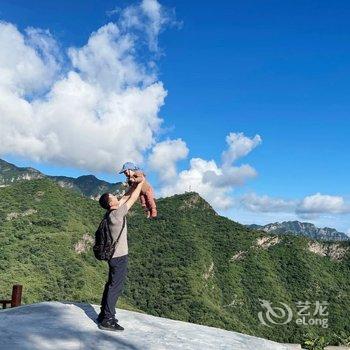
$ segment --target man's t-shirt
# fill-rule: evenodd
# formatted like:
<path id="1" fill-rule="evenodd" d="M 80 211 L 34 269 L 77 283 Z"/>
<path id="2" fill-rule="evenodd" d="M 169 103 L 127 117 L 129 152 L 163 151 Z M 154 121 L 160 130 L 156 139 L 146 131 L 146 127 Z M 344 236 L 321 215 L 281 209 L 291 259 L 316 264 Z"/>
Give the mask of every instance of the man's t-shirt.
<path id="1" fill-rule="evenodd" d="M 114 210 L 110 213 L 108 222 L 113 239 L 115 241 L 122 230 L 124 218 L 128 211 L 127 205 L 125 204 Z M 128 254 L 127 231 L 127 224 L 126 221 L 123 230 L 121 234 L 114 253 L 112 258 L 122 256 Z"/>

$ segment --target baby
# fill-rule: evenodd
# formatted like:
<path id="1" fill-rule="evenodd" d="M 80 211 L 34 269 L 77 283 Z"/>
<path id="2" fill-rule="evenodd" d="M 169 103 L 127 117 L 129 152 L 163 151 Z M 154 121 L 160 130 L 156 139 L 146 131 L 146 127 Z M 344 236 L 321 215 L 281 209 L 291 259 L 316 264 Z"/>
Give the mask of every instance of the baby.
<path id="1" fill-rule="evenodd" d="M 142 187 L 140 197 L 140 201 L 142 206 L 147 213 L 147 218 L 151 218 L 153 219 L 157 217 L 157 210 L 154 195 L 153 189 L 149 183 L 145 181 Z M 137 183 L 141 182 L 145 175 L 136 165 L 130 162 L 126 162 L 123 166 L 119 174 L 124 173 L 127 179 L 127 182 L 130 187 Z"/>

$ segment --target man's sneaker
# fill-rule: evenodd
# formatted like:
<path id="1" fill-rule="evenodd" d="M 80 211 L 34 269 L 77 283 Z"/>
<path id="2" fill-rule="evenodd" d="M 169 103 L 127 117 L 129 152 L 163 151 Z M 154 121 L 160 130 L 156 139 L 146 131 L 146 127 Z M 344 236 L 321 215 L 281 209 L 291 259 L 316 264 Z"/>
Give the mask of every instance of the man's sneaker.
<path id="1" fill-rule="evenodd" d="M 97 323 L 101 323 L 105 317 L 104 316 L 103 314 L 99 314 L 97 318 L 96 319 Z M 115 319 L 115 322 L 118 322 L 118 319 Z"/>
<path id="2" fill-rule="evenodd" d="M 100 323 L 99 323 L 98 327 L 103 330 L 114 331 L 122 331 L 125 329 L 116 322 L 118 321 L 112 318 L 113 319 L 105 319 Z"/>

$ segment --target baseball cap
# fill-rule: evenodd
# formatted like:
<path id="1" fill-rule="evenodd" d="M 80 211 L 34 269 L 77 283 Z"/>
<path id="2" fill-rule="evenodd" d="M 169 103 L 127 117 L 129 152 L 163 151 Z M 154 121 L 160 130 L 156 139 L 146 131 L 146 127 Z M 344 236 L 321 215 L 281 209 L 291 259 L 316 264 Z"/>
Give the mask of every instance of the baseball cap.
<path id="1" fill-rule="evenodd" d="M 119 171 L 119 175 L 120 174 L 127 170 L 138 170 L 138 168 L 134 163 L 130 162 L 126 162 L 123 166 L 121 170 Z"/>

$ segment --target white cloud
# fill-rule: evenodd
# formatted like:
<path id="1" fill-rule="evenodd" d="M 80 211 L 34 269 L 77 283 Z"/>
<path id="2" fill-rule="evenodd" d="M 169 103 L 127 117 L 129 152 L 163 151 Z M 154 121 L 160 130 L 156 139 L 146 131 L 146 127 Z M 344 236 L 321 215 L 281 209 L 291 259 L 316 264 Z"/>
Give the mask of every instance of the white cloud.
<path id="1" fill-rule="evenodd" d="M 100 86 L 103 90 L 112 91 L 119 93 L 130 87 L 147 86 L 153 83 L 156 79 L 154 72 L 147 72 L 145 65 L 137 62 L 137 58 L 134 54 L 135 44 L 135 38 L 129 33 L 123 34 L 117 25 L 113 23 L 110 23 L 98 29 L 98 31 L 91 34 L 87 44 L 81 48 L 69 48 L 68 53 L 73 66 L 80 74 L 83 79 L 92 84 Z"/>
<path id="2" fill-rule="evenodd" d="M 165 8 L 156 0 L 142 0 L 139 6 L 130 6 L 121 13 L 121 26 L 125 29 L 134 29 L 145 33 L 147 37 L 147 44 L 149 49 L 153 52 L 159 52 L 158 37 L 163 28 L 167 25 L 175 25 L 179 23 L 175 19 L 175 15 Z M 114 14 L 120 12 L 116 9 L 109 13 Z"/>
<path id="3" fill-rule="evenodd" d="M 141 6 L 142 9 L 146 16 L 148 17 L 151 24 L 146 28 L 148 35 L 151 50 L 158 50 L 158 35 L 162 27 L 168 20 L 163 11 L 162 12 L 162 7 L 157 1 L 151 0 L 143 0 Z"/>
<path id="4" fill-rule="evenodd" d="M 232 197 L 227 194 L 229 189 L 221 187 L 215 187 L 209 182 L 205 182 L 203 178 L 206 172 L 210 171 L 220 175 L 222 174 L 222 170 L 216 166 L 215 160 L 208 161 L 198 158 L 192 158 L 190 161 L 190 169 L 181 171 L 172 183 L 166 184 L 162 187 L 161 192 L 163 196 L 167 196 L 180 193 L 184 193 L 186 191 L 196 191 L 213 206 L 216 208 L 227 208 L 233 205 Z"/>
<path id="5" fill-rule="evenodd" d="M 233 165 L 234 162 L 240 158 L 245 156 L 252 151 L 255 147 L 261 143 L 261 138 L 258 134 L 251 138 L 247 137 L 242 133 L 231 133 L 225 138 L 229 148 L 222 153 L 222 165 L 219 171 L 214 171 L 210 169 L 203 173 L 203 182 L 211 184 L 215 188 L 222 188 L 228 191 L 234 187 L 243 185 L 248 180 L 257 176 L 257 173 L 255 169 L 249 165 L 245 164 L 238 166 Z"/>
<path id="6" fill-rule="evenodd" d="M 233 162 L 239 158 L 248 154 L 254 147 L 261 142 L 260 136 L 257 135 L 253 138 L 249 138 L 240 133 L 230 133 L 226 140 L 229 148 L 223 152 L 222 156 L 223 162 L 221 166 L 217 165 L 214 160 L 206 160 L 199 158 L 191 158 L 189 169 L 181 171 L 177 176 L 173 176 L 166 181 L 160 176 L 162 182 L 161 191 L 161 195 L 166 196 L 187 191 L 196 191 L 217 209 L 226 209 L 233 205 L 234 201 L 230 193 L 235 187 L 240 186 L 250 179 L 255 177 L 258 173 L 250 165 L 244 164 L 240 166 L 233 165 Z M 167 154 L 172 154 L 171 144 L 167 144 Z M 178 159 L 169 159 L 174 164 Z M 178 153 L 174 148 L 174 154 Z"/>
<path id="7" fill-rule="evenodd" d="M 350 205 L 346 203 L 343 197 L 339 196 L 324 195 L 319 193 L 313 195 L 307 196 L 300 200 L 288 200 L 280 198 L 273 198 L 266 195 L 260 196 L 254 193 L 241 196 L 240 202 L 243 207 L 249 211 L 265 213 L 275 213 L 279 212 L 288 213 L 292 213 L 300 217 L 299 218 L 312 220 L 323 216 L 339 214 L 346 214 L 350 213 Z"/>
<path id="8" fill-rule="evenodd" d="M 228 144 L 228 148 L 222 155 L 223 165 L 227 165 L 229 166 L 237 159 L 245 156 L 253 150 L 257 146 L 262 142 L 260 135 L 256 135 L 252 138 L 247 137 L 242 133 L 231 133 L 226 137 L 226 141 Z"/>
<path id="9" fill-rule="evenodd" d="M 242 186 L 248 179 L 256 177 L 257 173 L 255 169 L 249 165 L 245 164 L 240 166 L 236 166 L 224 167 L 220 168 L 220 171 L 207 170 L 203 175 L 203 183 L 209 183 L 218 188 L 225 188 L 235 186 Z"/>
<path id="10" fill-rule="evenodd" d="M 174 180 L 177 176 L 176 163 L 178 161 L 184 159 L 188 156 L 189 149 L 187 147 L 185 142 L 180 139 L 175 140 L 168 140 L 161 142 L 157 143 L 153 148 L 148 161 L 150 169 L 158 172 L 160 179 L 163 183 L 168 183 Z"/>
<path id="11" fill-rule="evenodd" d="M 67 166 L 77 167 L 89 171 L 112 171 L 126 160 L 142 163 L 144 154 L 155 144 L 155 137 L 163 120 L 157 115 L 167 94 L 161 82 L 157 80 L 152 54 L 147 57 L 143 51 L 143 61 L 139 60 L 138 49 L 145 33 L 135 31 L 123 24 L 130 7 L 120 12 L 121 20 L 116 23 L 109 23 L 92 33 L 86 45 L 79 48 L 68 48 L 68 65 L 63 65 L 62 57 L 63 53 L 48 31 L 31 28 L 21 33 L 10 23 L 0 23 L 0 155 L 10 154 L 23 156 L 38 161 L 45 161 Z M 148 40 L 155 40 L 162 24 L 161 11 L 157 11 L 156 1 L 143 1 L 139 6 L 132 6 L 140 12 L 149 11 L 148 19 L 145 23 L 143 16 L 138 20 L 153 33 L 151 39 L 147 33 Z"/>
<path id="12" fill-rule="evenodd" d="M 304 214 L 321 214 L 325 213 L 338 214 L 346 213 L 350 212 L 350 207 L 345 202 L 343 197 L 338 196 L 324 195 L 320 193 L 316 193 L 316 194 L 308 196 L 303 199 L 299 205 L 297 209 L 297 213 Z"/>
<path id="13" fill-rule="evenodd" d="M 57 46 L 54 40 L 48 31 L 43 31 L 38 29 L 28 28 L 25 34 L 21 34 L 14 25 L 0 21 L 0 87 L 10 93 L 20 96 L 25 96 L 42 90 L 50 86 L 56 75 L 59 69 L 59 65 L 60 57 L 57 53 Z"/>
<path id="14" fill-rule="evenodd" d="M 283 212 L 288 213 L 286 212 L 294 211 L 296 206 L 296 201 L 291 200 L 287 200 L 279 198 L 272 198 L 266 195 L 260 196 L 254 193 L 244 195 L 241 199 L 241 203 L 244 207 L 250 211 L 257 212 L 266 212 L 264 213 L 273 212 Z"/>
<path id="15" fill-rule="evenodd" d="M 106 15 L 109 17 L 111 17 L 120 13 L 121 12 L 121 8 L 120 8 L 117 6 L 113 8 L 114 9 L 108 10 L 106 11 Z"/>

